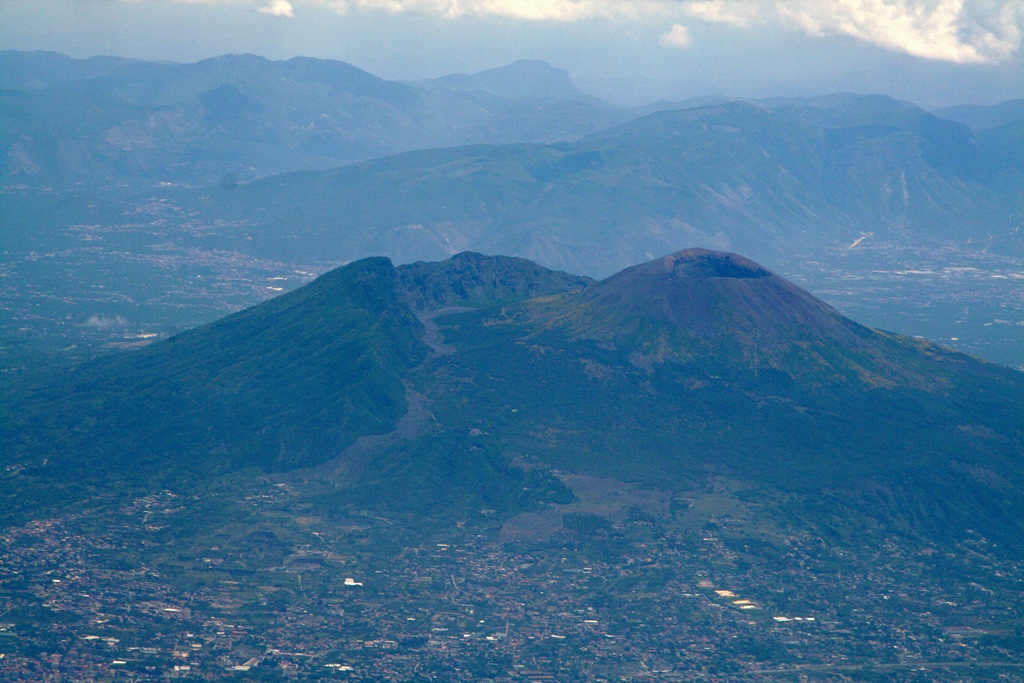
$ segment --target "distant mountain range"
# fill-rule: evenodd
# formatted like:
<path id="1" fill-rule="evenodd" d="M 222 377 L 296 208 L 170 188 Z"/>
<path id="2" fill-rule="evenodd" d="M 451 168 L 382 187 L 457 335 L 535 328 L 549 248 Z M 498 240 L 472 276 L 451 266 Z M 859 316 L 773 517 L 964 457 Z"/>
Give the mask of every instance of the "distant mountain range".
<path id="1" fill-rule="evenodd" d="M 557 478 L 571 473 L 607 477 L 671 492 L 724 480 L 790 524 L 805 515 L 847 537 L 873 527 L 942 543 L 974 529 L 1016 551 L 1024 545 L 1024 380 L 1020 374 L 940 347 L 863 328 L 768 270 L 736 254 L 691 249 L 628 269 L 599 282 L 548 270 L 521 259 L 465 253 L 443 262 L 394 267 L 386 258 L 367 258 L 327 274 L 299 290 L 139 351 L 100 359 L 69 372 L 28 379 L 4 399 L 2 507 L 8 520 L 71 504 L 97 490 L 124 495 L 158 486 L 186 492 L 206 481 L 233 473 L 274 477 L 300 487 L 320 482 L 315 505 L 415 511 L 429 519 L 450 520 L 465 510 L 491 509 L 506 518 L 572 496 Z"/>
<path id="2" fill-rule="evenodd" d="M 272 61 L 252 55 L 228 55 L 191 64 L 160 63 L 114 58 L 72 59 L 56 53 L 0 52 L 0 167 L 8 181 L 55 183 L 86 182 L 214 182 L 221 177 L 245 179 L 288 170 L 324 168 L 407 150 L 472 143 L 543 142 L 573 139 L 635 116 L 630 111 L 612 107 L 575 89 L 566 73 L 541 62 L 520 62 L 474 75 L 453 75 L 425 83 L 409 84 L 383 80 L 347 63 L 299 57 L 285 61 Z"/>
<path id="3" fill-rule="evenodd" d="M 993 105 L 964 105 L 936 110 L 932 113 L 943 118 L 962 123 L 976 130 L 988 130 L 1015 123 L 1024 119 L 1024 99 L 1016 99 Z"/>
<path id="4" fill-rule="evenodd" d="M 732 78 L 725 76 L 697 78 L 684 73 L 674 78 L 614 77 L 593 76 L 576 80 L 583 90 L 612 102 L 639 105 L 659 99 L 684 99 L 712 94 L 756 99 L 783 96 L 811 98 L 838 92 L 867 93 L 880 93 L 894 98 L 913 102 L 930 110 L 967 105 L 996 103 L 1024 96 L 1024 64 L 1019 60 L 1009 60 L 999 65 L 987 64 L 970 65 L 939 60 L 908 59 L 902 62 L 887 60 L 884 65 L 842 73 L 824 74 L 789 80 L 781 73 L 774 79 L 768 71 L 756 77 Z"/>
<path id="5" fill-rule="evenodd" d="M 277 62 L 252 55 L 226 55 L 189 64 L 144 61 L 112 57 L 77 60 L 56 53 L 1 51 L 0 60 L 0 168 L 8 181 L 49 184 L 92 183 L 231 183 L 280 172 L 328 168 L 405 151 L 462 145 L 570 141 L 653 112 L 729 101 L 721 95 L 649 103 L 629 108 L 614 106 L 578 90 L 566 72 L 542 62 L 526 60 L 475 74 L 454 74 L 419 82 L 386 81 L 344 62 L 299 57 Z M 1024 119 L 1019 100 L 991 106 L 961 106 L 938 111 L 939 115 L 979 129 L 994 128 Z M 819 109 L 829 98 L 795 100 Z"/>
<path id="6" fill-rule="evenodd" d="M 299 58 L 278 63 L 250 55 L 229 55 L 192 64 L 168 64 L 109 58 L 75 60 L 52 53 L 0 52 L 2 130 L 0 147 L 8 183 L 200 183 L 209 188 L 183 200 L 202 217 L 246 227 L 223 235 L 224 246 L 274 259 L 337 262 L 381 253 L 401 261 L 436 259 L 467 249 L 520 255 L 554 267 L 602 276 L 685 244 L 734 249 L 765 259 L 853 243 L 864 234 L 879 242 L 975 244 L 989 252 L 1024 255 L 1020 226 L 1024 220 L 1024 113 L 1017 102 L 945 112 L 979 130 L 935 116 L 912 104 L 881 96 L 841 94 L 808 99 L 778 98 L 756 102 L 709 100 L 701 106 L 664 102 L 633 110 L 616 109 L 578 91 L 564 71 L 529 60 L 473 75 L 458 74 L 413 84 L 385 81 L 345 63 Z M 333 170 L 285 173 L 234 189 L 239 182 L 280 171 L 322 168 L 382 156 Z"/>
<path id="7" fill-rule="evenodd" d="M 809 100 L 773 100 L 760 103 L 735 102 L 655 113 L 573 142 L 544 145 L 467 146 L 407 153 L 327 171 L 283 174 L 228 191 L 205 192 L 184 201 L 203 215 L 246 226 L 224 242 L 249 253 L 308 261 L 350 259 L 381 252 L 401 262 L 440 258 L 463 249 L 515 254 L 558 268 L 602 276 L 686 244 L 735 249 L 767 259 L 849 245 L 868 234 L 876 243 L 976 245 L 993 252 L 1024 255 L 1021 232 L 1024 180 L 1024 121 L 981 133 L 934 116 L 917 107 L 880 96 L 837 95 Z"/>

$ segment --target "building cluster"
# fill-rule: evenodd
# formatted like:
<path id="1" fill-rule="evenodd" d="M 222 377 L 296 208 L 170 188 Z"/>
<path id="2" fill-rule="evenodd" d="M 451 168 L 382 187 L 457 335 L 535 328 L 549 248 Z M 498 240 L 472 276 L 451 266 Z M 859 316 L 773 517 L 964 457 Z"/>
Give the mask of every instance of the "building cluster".
<path id="1" fill-rule="evenodd" d="M 716 534 L 684 532 L 650 520 L 621 521 L 585 537 L 570 534 L 544 542 L 503 545 L 469 526 L 440 538 L 384 552 L 306 519 L 306 543 L 261 530 L 220 546 L 172 535 L 173 519 L 187 514 L 192 501 L 166 493 L 147 497 L 117 511 L 87 512 L 10 529 L 0 539 L 0 680 L 12 681 L 303 680 L 410 681 L 790 680 L 805 673 L 873 671 L 889 680 L 929 680 L 944 676 L 965 680 L 1024 680 L 1020 614 L 1024 614 L 1024 568 L 1000 559 L 984 538 L 968 539 L 952 552 L 890 540 L 871 548 L 838 548 L 809 535 L 777 539 L 772 551 L 755 549 L 731 536 L 727 519 Z M 238 507 L 279 504 L 283 488 L 272 486 L 240 500 Z"/>

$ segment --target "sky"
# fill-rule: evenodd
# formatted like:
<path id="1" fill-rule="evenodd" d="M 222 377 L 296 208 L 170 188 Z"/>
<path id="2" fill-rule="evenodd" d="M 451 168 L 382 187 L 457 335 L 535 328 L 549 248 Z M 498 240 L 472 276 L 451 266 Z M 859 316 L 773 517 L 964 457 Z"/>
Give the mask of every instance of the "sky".
<path id="1" fill-rule="evenodd" d="M 459 72 L 475 72 L 525 58 L 543 60 L 569 71 L 583 85 L 607 97 L 632 91 L 638 99 L 711 93 L 742 95 L 794 94 L 841 89 L 915 95 L 917 100 L 934 95 L 934 104 L 1024 98 L 1024 0 L 0 0 L 0 49 L 51 50 L 77 57 L 108 55 L 189 62 L 226 53 L 253 53 L 276 59 L 302 55 L 348 61 L 385 78 L 412 80 Z"/>

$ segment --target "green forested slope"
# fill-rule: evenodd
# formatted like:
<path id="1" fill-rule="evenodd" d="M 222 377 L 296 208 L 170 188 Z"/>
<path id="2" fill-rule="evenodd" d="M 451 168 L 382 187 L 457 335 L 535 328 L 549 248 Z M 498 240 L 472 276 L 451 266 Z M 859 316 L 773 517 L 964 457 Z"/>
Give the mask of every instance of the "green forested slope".
<path id="1" fill-rule="evenodd" d="M 4 437 L 15 462 L 38 467 L 44 460 L 54 476 L 138 479 L 146 477 L 205 476 L 249 466 L 271 471 L 315 464 L 341 451 L 360 435 L 389 431 L 406 410 L 402 378 L 425 354 L 415 316 L 398 300 L 394 269 L 386 259 L 368 259 L 327 274 L 309 286 L 131 354 L 110 356 L 22 388 L 8 417 Z"/>

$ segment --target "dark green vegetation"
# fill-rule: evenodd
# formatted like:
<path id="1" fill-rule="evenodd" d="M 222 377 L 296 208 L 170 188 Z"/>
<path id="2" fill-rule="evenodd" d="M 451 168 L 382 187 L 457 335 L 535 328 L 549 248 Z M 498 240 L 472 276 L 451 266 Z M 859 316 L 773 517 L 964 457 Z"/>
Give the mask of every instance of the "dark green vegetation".
<path id="1" fill-rule="evenodd" d="M 687 244 L 732 249 L 774 261 L 851 244 L 867 235 L 866 245 L 982 245 L 993 253 L 1020 256 L 1021 198 L 1024 194 L 1024 148 L 1013 124 L 984 134 L 885 97 L 836 96 L 814 99 L 725 104 L 653 114 L 568 144 L 480 146 L 412 152 L 325 172 L 285 174 L 249 184 L 231 192 L 204 192 L 205 201 L 188 206 L 223 220 L 246 222 L 245 240 L 235 243 L 245 253 L 312 260 L 385 254 L 399 261 L 442 258 L 454 248 L 516 254 L 553 267 L 604 275 Z"/>
<path id="2" fill-rule="evenodd" d="M 483 258 L 477 253 L 464 252 L 442 262 L 418 262 L 402 266 L 397 270 L 402 294 L 415 310 L 436 310 L 456 306 L 492 305 L 497 301 L 526 299 L 580 289 L 594 282 L 590 278 L 549 270 L 525 259 L 510 257 Z"/>
<path id="3" fill-rule="evenodd" d="M 198 182 L 219 182 L 226 188 L 251 177 L 289 170 L 323 168 L 405 150 L 475 142 L 551 141 L 573 138 L 632 117 L 630 112 L 611 107 L 574 89 L 565 72 L 538 62 L 521 62 L 472 76 L 450 77 L 419 85 L 385 81 L 344 62 L 299 58 L 275 62 L 251 55 L 229 55 L 192 64 L 170 64 L 111 58 L 76 60 L 56 54 L 8 51 L 0 53 L 0 168 L 7 179 L 32 184 Z"/>
<path id="4" fill-rule="evenodd" d="M 3 450 L 7 455 L 7 512 L 32 512 L 23 492 L 64 482 L 185 487 L 228 472 L 289 473 L 294 481 L 330 482 L 317 494 L 320 505 L 414 511 L 444 519 L 455 510 L 490 508 L 504 517 L 551 502 L 568 502 L 550 471 L 607 477 L 665 491 L 691 490 L 721 477 L 766 496 L 795 496 L 783 514 L 813 516 L 839 536 L 855 536 L 876 526 L 925 539 L 952 541 L 974 528 L 1014 549 L 1024 544 L 1021 450 L 1024 439 L 1024 382 L 1018 373 L 934 346 L 862 328 L 780 277 L 739 256 L 693 249 L 624 271 L 597 284 L 516 259 L 463 254 L 443 263 L 394 267 L 382 258 L 367 259 L 331 272 L 305 288 L 138 352 L 102 359 L 65 374 L 27 381 L 7 400 Z"/>
<path id="5" fill-rule="evenodd" d="M 387 431 L 406 410 L 402 379 L 427 353 L 418 338 L 420 325 L 398 297 L 393 266 L 384 259 L 370 259 L 323 276 L 312 285 L 133 354 L 114 355 L 33 387 L 20 399 L 33 407 L 29 412 L 6 409 L 5 442 L 24 466 L 48 463 L 37 475 L 63 482 L 111 480 L 127 484 L 212 476 L 246 467 L 277 472 L 319 461 L 341 450 L 361 434 Z M 25 501 L 4 505 L 9 510 Z"/>

